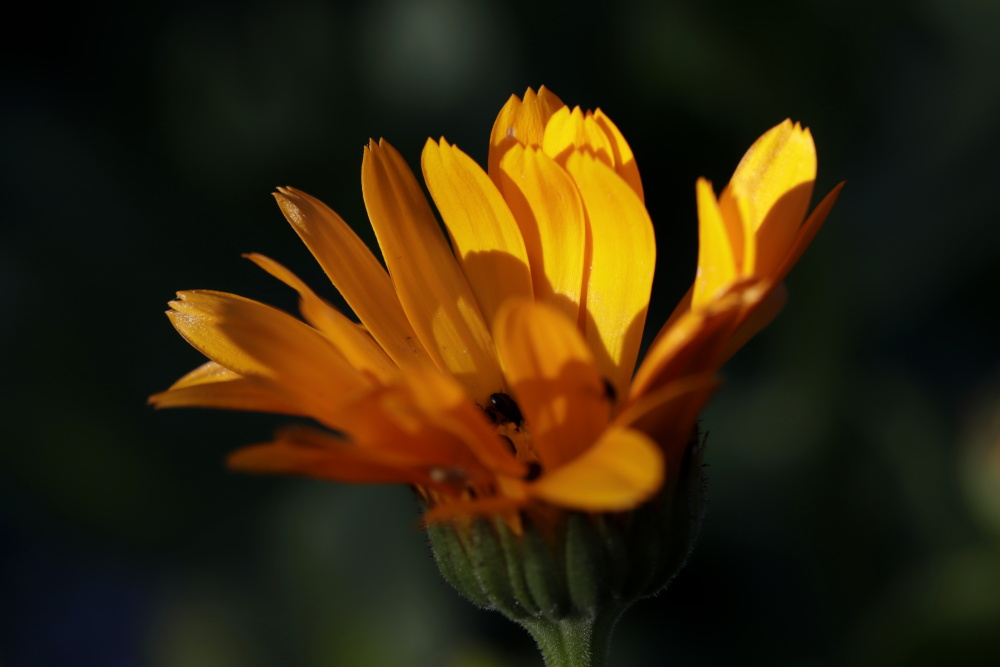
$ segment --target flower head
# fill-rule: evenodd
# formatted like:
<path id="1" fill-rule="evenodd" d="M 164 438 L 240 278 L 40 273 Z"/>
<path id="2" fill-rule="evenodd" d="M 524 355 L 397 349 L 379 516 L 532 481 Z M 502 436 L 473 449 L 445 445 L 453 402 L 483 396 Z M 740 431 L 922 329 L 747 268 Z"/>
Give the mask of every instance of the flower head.
<path id="1" fill-rule="evenodd" d="M 247 257 L 299 293 L 302 319 L 240 296 L 212 291 L 181 291 L 168 314 L 177 331 L 210 360 L 150 400 L 159 407 L 196 406 L 281 413 L 311 417 L 319 426 L 285 428 L 270 442 L 235 451 L 229 464 L 239 470 L 301 474 L 346 482 L 404 483 L 416 487 L 429 507 L 429 520 L 476 515 L 516 516 L 519 510 L 613 512 L 631 509 L 650 499 L 674 476 L 691 440 L 698 413 L 714 390 L 716 371 L 731 353 L 774 315 L 781 302 L 779 284 L 815 234 L 836 198 L 836 189 L 806 218 L 817 165 L 810 132 L 786 121 L 755 142 L 718 198 L 704 179 L 697 186 L 701 246 L 694 285 L 655 340 L 639 370 L 635 369 L 652 286 L 656 247 L 634 154 L 606 114 L 570 109 L 545 87 L 508 100 L 492 129 L 487 172 L 445 139 L 426 142 L 421 159 L 422 174 L 449 236 L 445 237 L 423 190 L 400 154 L 385 141 L 368 143 L 362 163 L 362 193 L 385 267 L 337 214 L 315 198 L 289 187 L 274 194 L 281 209 L 361 323 L 336 310 L 281 264 L 256 253 Z"/>

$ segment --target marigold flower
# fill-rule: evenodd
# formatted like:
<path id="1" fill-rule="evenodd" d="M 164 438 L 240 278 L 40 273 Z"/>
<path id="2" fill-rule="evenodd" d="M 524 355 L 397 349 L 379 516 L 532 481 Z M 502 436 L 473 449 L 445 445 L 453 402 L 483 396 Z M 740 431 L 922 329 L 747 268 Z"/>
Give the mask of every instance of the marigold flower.
<path id="1" fill-rule="evenodd" d="M 700 242 L 698 273 L 690 292 L 663 328 L 634 376 L 656 262 L 656 246 L 634 155 L 618 129 L 604 113 L 570 109 L 545 87 L 508 100 L 493 126 L 487 172 L 445 139 L 425 143 L 421 163 L 423 176 L 450 238 L 444 237 L 431 206 L 402 156 L 384 140 L 366 146 L 362 166 L 363 197 L 386 268 L 338 215 L 320 201 L 294 188 L 280 188 L 274 195 L 282 211 L 361 323 L 336 310 L 281 264 L 256 253 L 247 257 L 299 293 L 301 319 L 251 299 L 214 291 L 180 291 L 168 314 L 177 331 L 210 360 L 150 400 L 158 407 L 197 406 L 309 416 L 320 426 L 282 429 L 272 441 L 236 451 L 228 462 L 236 470 L 299 474 L 347 482 L 408 484 L 417 489 L 428 507 L 427 520 L 490 515 L 505 517 L 516 529 L 518 512 L 564 510 L 600 513 L 630 510 L 651 499 L 678 474 L 700 411 L 716 386 L 715 373 L 731 353 L 778 311 L 781 281 L 820 227 L 838 194 L 839 186 L 806 218 L 816 172 L 815 150 L 809 132 L 786 120 L 755 142 L 718 199 L 706 180 L 697 183 Z"/>

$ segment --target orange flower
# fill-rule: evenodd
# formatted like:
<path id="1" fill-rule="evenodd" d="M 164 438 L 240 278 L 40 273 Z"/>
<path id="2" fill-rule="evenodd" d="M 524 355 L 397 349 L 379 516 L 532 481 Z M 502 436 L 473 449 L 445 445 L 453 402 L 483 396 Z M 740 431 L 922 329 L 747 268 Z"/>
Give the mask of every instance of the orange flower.
<path id="1" fill-rule="evenodd" d="M 816 159 L 810 134 L 787 121 L 767 133 L 752 146 L 718 201 L 704 179 L 697 187 L 701 244 L 698 273 L 691 291 L 664 327 L 633 378 L 649 300 L 655 262 L 655 243 L 634 155 L 615 125 L 600 111 L 571 110 L 545 88 L 508 100 L 493 126 L 487 172 L 454 145 L 429 139 L 422 152 L 422 174 L 451 239 L 446 239 L 423 192 L 401 155 L 385 141 L 367 145 L 362 166 L 362 193 L 388 272 L 342 219 L 319 200 L 290 187 L 274 194 L 282 211 L 356 315 L 360 325 L 335 309 L 279 263 L 255 253 L 248 258 L 299 293 L 302 319 L 240 296 L 210 291 L 181 292 L 168 314 L 179 333 L 211 360 L 150 400 L 159 407 L 198 406 L 309 416 L 321 426 L 283 429 L 271 442 L 235 451 L 229 465 L 245 471 L 292 473 L 349 482 L 397 482 L 416 486 L 430 508 L 429 519 L 550 507 L 593 512 L 626 511 L 653 497 L 679 466 L 700 411 L 715 387 L 714 374 L 732 351 L 776 313 L 776 289 L 830 211 L 838 186 L 803 224 L 815 177 Z"/>

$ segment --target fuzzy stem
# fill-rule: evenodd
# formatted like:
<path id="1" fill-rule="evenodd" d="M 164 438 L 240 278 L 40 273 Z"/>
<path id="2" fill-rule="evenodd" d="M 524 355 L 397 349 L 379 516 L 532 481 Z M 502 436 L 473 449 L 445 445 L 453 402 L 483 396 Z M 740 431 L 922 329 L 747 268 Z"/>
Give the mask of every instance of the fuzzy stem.
<path id="1" fill-rule="evenodd" d="M 611 634 L 622 610 L 616 610 L 612 612 L 605 612 L 596 618 L 573 616 L 558 620 L 536 619 L 525 619 L 519 621 L 529 632 L 536 641 L 545 661 L 546 667 L 605 667 L 608 663 L 608 658 Z"/>

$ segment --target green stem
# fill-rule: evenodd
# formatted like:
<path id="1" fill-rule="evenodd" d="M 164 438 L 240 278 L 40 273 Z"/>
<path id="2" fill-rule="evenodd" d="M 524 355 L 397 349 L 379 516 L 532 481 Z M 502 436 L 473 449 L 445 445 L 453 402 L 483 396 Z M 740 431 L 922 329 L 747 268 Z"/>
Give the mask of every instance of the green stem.
<path id="1" fill-rule="evenodd" d="M 583 617 L 566 617 L 560 620 L 532 619 L 518 620 L 535 639 L 544 658 L 546 667 L 603 667 L 607 666 L 611 634 L 622 610 L 616 610 L 599 615 L 597 618 Z"/>

